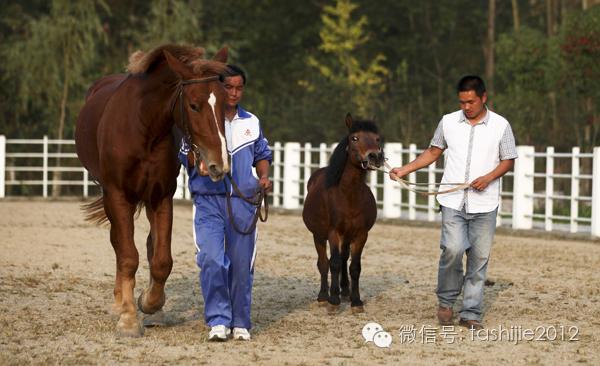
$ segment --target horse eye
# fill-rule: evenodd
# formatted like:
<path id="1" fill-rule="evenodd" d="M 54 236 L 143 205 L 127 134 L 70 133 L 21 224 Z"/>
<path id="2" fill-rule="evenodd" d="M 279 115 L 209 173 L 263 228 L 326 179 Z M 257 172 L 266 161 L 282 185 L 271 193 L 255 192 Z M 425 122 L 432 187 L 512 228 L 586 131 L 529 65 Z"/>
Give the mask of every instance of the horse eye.
<path id="1" fill-rule="evenodd" d="M 351 137 L 352 141 L 356 142 L 360 139 L 356 136 L 353 136 Z"/>
<path id="2" fill-rule="evenodd" d="M 190 107 L 193 111 L 198 112 L 199 112 L 199 108 L 197 104 L 192 104 L 194 103 L 190 104 Z"/>

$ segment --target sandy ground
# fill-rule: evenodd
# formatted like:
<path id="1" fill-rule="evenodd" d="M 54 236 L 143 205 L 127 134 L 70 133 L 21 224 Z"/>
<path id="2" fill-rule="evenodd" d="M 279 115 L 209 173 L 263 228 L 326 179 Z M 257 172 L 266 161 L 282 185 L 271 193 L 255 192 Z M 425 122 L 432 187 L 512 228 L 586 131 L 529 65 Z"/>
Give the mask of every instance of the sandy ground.
<path id="1" fill-rule="evenodd" d="M 166 326 L 146 329 L 144 337 L 136 339 L 117 338 L 115 334 L 116 318 L 107 311 L 112 301 L 115 262 L 106 227 L 91 226 L 83 221 L 78 202 L 18 201 L 0 201 L 0 364 L 218 364 L 223 365 L 264 364 L 290 365 L 419 364 L 600 364 L 600 245 L 596 242 L 539 239 L 497 235 L 488 274 L 495 283 L 485 289 L 485 323 L 489 332 L 475 335 L 459 327 L 443 329 L 437 325 L 435 288 L 438 254 L 439 229 L 412 227 L 378 223 L 372 231 L 363 255 L 362 294 L 366 310 L 363 314 L 351 314 L 348 303 L 343 303 L 338 315 L 328 315 L 326 309 L 317 305 L 318 275 L 314 245 L 299 216 L 272 214 L 268 222 L 260 225 L 254 296 L 252 342 L 207 343 L 207 330 L 202 319 L 202 301 L 198 286 L 191 227 L 191 208 L 188 203 L 176 204 L 173 240 L 174 269 L 167 283 Z M 378 322 L 390 335 L 392 342 L 388 349 L 363 340 L 362 329 L 368 322 Z M 141 257 L 145 258 L 145 238 L 148 227 L 142 214 L 137 221 L 136 237 Z M 147 283 L 148 269 L 143 259 L 137 277 L 136 296 Z M 537 340 L 516 340 L 517 334 L 526 335 L 529 329 Z M 504 328 L 502 341 L 492 338 Z"/>

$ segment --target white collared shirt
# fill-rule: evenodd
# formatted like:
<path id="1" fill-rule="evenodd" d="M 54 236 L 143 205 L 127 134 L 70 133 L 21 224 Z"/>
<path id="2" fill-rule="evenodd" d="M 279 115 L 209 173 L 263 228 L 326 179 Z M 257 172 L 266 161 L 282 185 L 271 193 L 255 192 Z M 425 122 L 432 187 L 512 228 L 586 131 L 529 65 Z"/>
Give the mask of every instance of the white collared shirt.
<path id="1" fill-rule="evenodd" d="M 443 116 L 429 145 L 434 146 L 445 150 L 444 174 L 441 182 L 440 191 L 451 189 L 454 185 L 446 185 L 442 183 L 458 183 L 471 182 L 476 179 L 491 172 L 497 167 L 501 160 L 516 159 L 517 155 L 514 137 L 509 122 L 501 116 L 487 109 L 485 117 L 474 126 L 469 123 L 463 112 L 460 110 Z M 496 179 L 488 185 L 486 189 L 480 192 L 471 188 L 450 193 L 437 195 L 437 200 L 440 205 L 457 210 L 464 208 L 467 213 L 478 213 L 491 212 L 499 205 L 500 197 L 500 179 Z"/>

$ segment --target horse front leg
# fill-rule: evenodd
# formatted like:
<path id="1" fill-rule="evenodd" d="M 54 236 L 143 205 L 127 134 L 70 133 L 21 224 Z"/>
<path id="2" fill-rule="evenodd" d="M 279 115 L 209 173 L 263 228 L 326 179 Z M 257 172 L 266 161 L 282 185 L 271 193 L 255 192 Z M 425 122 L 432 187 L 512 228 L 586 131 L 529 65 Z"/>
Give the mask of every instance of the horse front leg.
<path id="1" fill-rule="evenodd" d="M 146 205 L 146 214 L 151 226 L 151 230 L 148 236 L 147 245 L 147 254 L 150 271 L 150 279 L 148 288 L 141 293 L 138 299 L 138 305 L 140 310 L 147 314 L 153 314 L 160 310 L 164 305 L 166 298 L 164 289 L 166 281 L 172 269 L 173 262 L 171 254 L 171 240 L 173 213 L 172 199 L 169 197 L 162 200 L 156 208 Z"/>
<path id="2" fill-rule="evenodd" d="M 318 255 L 317 266 L 320 273 L 321 282 L 320 289 L 317 300 L 320 303 L 325 303 L 328 299 L 329 295 L 328 288 L 329 260 L 327 257 L 327 249 L 326 245 L 327 243 L 326 239 L 320 238 L 313 234 L 314 243 Z"/>
<path id="3" fill-rule="evenodd" d="M 117 325 L 117 331 L 119 335 L 124 336 L 138 337 L 144 333 L 138 321 L 134 299 L 135 276 L 139 263 L 139 257 L 134 241 L 134 228 L 133 217 L 135 210 L 135 205 L 127 202 L 122 193 L 118 192 L 110 192 L 106 190 L 104 198 L 105 211 L 111 224 L 110 233 L 111 243 L 115 251 L 116 257 L 117 269 L 115 285 L 115 305 L 112 307 L 119 312 L 119 319 Z"/>
<path id="4" fill-rule="evenodd" d="M 344 301 L 348 301 L 350 292 L 349 289 L 348 264 L 350 246 L 350 240 L 345 237 L 342 244 L 341 249 L 341 278 L 340 282 L 341 292 L 341 296 Z"/>
<path id="5" fill-rule="evenodd" d="M 350 295 L 351 307 L 353 313 L 359 313 L 364 312 L 363 302 L 360 298 L 359 285 L 359 279 L 361 271 L 361 254 L 367 239 L 367 233 L 366 233 L 355 238 L 351 244 L 351 254 L 350 275 L 352 283 L 351 284 L 351 291 Z"/>
<path id="6" fill-rule="evenodd" d="M 329 235 L 330 252 L 331 254 L 329 262 L 331 277 L 331 284 L 328 301 L 329 303 L 329 310 L 332 314 L 336 312 L 341 302 L 340 297 L 340 275 L 342 263 L 341 250 L 341 241 L 339 235 L 333 230 Z"/>

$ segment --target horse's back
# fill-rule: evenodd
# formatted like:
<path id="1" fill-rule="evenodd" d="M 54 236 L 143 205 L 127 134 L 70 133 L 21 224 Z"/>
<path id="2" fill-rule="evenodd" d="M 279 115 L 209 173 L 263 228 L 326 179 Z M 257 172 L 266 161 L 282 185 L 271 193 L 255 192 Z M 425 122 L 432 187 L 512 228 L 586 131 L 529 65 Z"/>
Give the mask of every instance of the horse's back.
<path id="1" fill-rule="evenodd" d="M 328 211 L 326 203 L 325 170 L 325 168 L 321 168 L 312 174 L 307 185 L 307 194 L 304 202 L 303 213 L 303 219 L 306 226 L 315 236 L 326 237 L 329 224 Z"/>
<path id="2" fill-rule="evenodd" d="M 99 154 L 97 142 L 97 138 L 98 126 L 107 103 L 123 81 L 127 78 L 127 74 L 114 74 L 102 78 L 96 81 L 88 90 L 86 97 L 86 101 L 79 114 L 76 125 L 75 138 L 77 155 L 84 166 L 92 175 L 96 179 L 100 179 L 99 162 Z"/>

